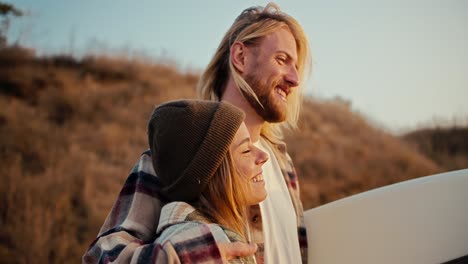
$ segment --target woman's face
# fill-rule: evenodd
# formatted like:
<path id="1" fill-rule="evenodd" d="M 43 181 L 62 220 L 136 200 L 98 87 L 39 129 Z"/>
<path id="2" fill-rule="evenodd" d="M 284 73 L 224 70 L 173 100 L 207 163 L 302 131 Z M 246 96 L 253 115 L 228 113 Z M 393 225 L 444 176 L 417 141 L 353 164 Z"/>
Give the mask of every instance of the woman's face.
<path id="1" fill-rule="evenodd" d="M 251 141 L 250 135 L 244 122 L 243 122 L 237 132 L 231 144 L 230 149 L 233 159 L 234 165 L 240 175 L 241 179 L 246 181 L 247 185 L 246 195 L 247 201 L 247 205 L 251 205 L 258 204 L 266 198 L 267 194 L 262 170 L 262 166 L 268 159 L 268 155 L 254 145 Z"/>

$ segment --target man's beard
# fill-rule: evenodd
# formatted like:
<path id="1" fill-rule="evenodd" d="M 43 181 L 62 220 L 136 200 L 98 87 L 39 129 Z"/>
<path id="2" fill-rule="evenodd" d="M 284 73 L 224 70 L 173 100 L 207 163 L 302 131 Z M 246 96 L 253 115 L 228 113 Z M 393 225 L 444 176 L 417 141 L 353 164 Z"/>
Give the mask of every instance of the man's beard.
<path id="1" fill-rule="evenodd" d="M 275 90 L 274 90 L 278 83 L 274 82 L 270 88 L 268 84 L 262 83 L 260 79 L 254 74 L 250 74 L 245 77 L 245 80 L 255 93 L 261 105 L 258 102 L 250 93 L 243 91 L 242 92 L 244 96 L 252 107 L 253 107 L 257 114 L 262 117 L 266 121 L 272 123 L 276 123 L 285 121 L 287 116 L 287 109 L 283 106 L 279 105 L 281 104 L 275 96 Z"/>

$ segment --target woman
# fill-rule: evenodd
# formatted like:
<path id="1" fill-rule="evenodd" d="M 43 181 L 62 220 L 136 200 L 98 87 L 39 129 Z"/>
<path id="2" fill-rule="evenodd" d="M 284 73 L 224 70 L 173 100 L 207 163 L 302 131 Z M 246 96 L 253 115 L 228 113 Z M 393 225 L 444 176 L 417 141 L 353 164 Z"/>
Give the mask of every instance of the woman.
<path id="1" fill-rule="evenodd" d="M 221 257 L 217 244 L 225 242 L 247 241 L 248 231 L 246 227 L 246 207 L 257 204 L 266 198 L 261 166 L 268 160 L 267 154 L 254 146 L 250 139 L 249 133 L 243 121 L 245 116 L 241 110 L 227 103 L 195 100 L 182 100 L 167 103 L 159 106 L 153 112 L 148 125 L 148 136 L 153 165 L 156 173 L 161 181 L 161 188 L 157 191 L 161 196 L 161 200 L 167 203 L 162 209 L 157 231 L 158 239 L 154 242 L 159 244 L 156 262 L 199 263 Z M 252 258 L 234 259 L 232 262 L 249 263 L 255 260 Z"/>

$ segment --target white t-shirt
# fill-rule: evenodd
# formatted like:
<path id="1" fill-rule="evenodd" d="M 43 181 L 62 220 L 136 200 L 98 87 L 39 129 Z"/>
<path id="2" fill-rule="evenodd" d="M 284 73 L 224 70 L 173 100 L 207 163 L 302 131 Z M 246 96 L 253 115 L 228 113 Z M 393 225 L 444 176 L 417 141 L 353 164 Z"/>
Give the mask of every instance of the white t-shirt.
<path id="1" fill-rule="evenodd" d="M 269 159 L 263 166 L 263 174 L 265 182 L 265 186 L 268 194 L 266 199 L 260 203 L 260 207 L 262 215 L 262 221 L 265 240 L 265 263 L 302 263 L 298 237 L 297 218 L 285 180 L 278 162 L 274 154 L 268 145 L 261 140 L 254 144 L 269 155 Z"/>

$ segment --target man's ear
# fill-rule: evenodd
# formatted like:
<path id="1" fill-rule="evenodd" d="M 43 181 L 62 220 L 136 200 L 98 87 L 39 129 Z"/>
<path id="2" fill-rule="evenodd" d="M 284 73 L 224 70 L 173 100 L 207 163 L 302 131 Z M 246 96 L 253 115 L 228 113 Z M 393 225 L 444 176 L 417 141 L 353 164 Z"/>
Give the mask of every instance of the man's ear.
<path id="1" fill-rule="evenodd" d="M 231 45 L 230 52 L 231 61 L 236 70 L 240 73 L 242 73 L 245 71 L 246 59 L 246 47 L 242 42 L 236 41 Z"/>

